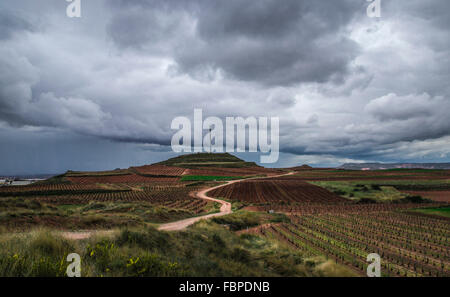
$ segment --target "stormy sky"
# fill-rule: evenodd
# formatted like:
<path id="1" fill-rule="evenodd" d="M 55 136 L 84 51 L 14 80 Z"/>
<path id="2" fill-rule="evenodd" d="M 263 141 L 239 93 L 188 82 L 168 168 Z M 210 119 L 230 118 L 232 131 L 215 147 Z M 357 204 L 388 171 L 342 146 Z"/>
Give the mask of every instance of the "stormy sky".
<path id="1" fill-rule="evenodd" d="M 194 108 L 202 108 L 205 116 L 280 117 L 280 161 L 270 166 L 292 166 L 306 163 L 317 166 L 335 166 L 345 162 L 450 162 L 450 2 L 446 0 L 381 0 L 381 18 L 368 18 L 366 0 L 116 0 L 81 0 L 82 18 L 69 18 L 66 14 L 67 1 L 3 0 L 0 5 L 0 175 L 63 172 L 67 170 L 100 170 L 156 162 L 175 155 L 168 145 L 174 132 L 169 126 L 175 116 L 193 117 Z M 248 160 L 259 161 L 256 154 L 239 154 Z"/>

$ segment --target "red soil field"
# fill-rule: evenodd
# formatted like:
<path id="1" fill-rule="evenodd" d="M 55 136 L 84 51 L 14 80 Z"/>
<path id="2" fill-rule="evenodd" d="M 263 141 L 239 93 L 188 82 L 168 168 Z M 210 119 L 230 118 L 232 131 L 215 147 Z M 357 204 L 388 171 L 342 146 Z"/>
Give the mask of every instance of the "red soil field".
<path id="1" fill-rule="evenodd" d="M 155 205 L 160 205 L 172 208 L 189 210 L 198 213 L 204 211 L 204 207 L 208 204 L 207 201 L 191 197 L 192 188 L 167 187 L 162 189 L 157 188 L 153 189 L 149 188 L 143 191 L 133 191 L 119 192 L 80 194 L 66 195 L 54 195 L 36 196 L 29 199 L 35 199 L 41 202 L 59 205 L 72 204 L 82 205 L 93 201 L 98 202 L 148 202 Z"/>
<path id="2" fill-rule="evenodd" d="M 309 215 L 318 214 L 368 214 L 374 212 L 382 212 L 398 210 L 404 210 L 412 208 L 425 207 L 438 207 L 443 205 L 442 203 L 422 204 L 424 205 L 412 204 L 389 204 L 385 203 L 371 204 L 355 204 L 350 201 L 346 203 L 330 203 L 326 204 L 310 203 L 301 203 L 290 205 L 279 205 L 275 204 L 264 206 L 251 206 L 245 207 L 246 210 L 253 211 L 267 211 L 272 210 L 285 213 L 305 214 Z"/>
<path id="3" fill-rule="evenodd" d="M 450 170 L 434 171 L 416 171 L 418 172 L 410 171 L 357 171 L 326 169 L 319 170 L 313 169 L 315 170 L 307 170 L 297 171 L 295 175 L 282 177 L 281 179 L 293 179 L 311 181 L 341 181 L 364 180 L 433 180 L 450 179 Z"/>
<path id="4" fill-rule="evenodd" d="M 269 176 L 273 175 L 281 174 L 281 171 L 276 169 L 271 169 L 260 167 L 256 167 L 238 168 L 215 168 L 201 167 L 193 169 L 187 169 L 184 175 L 191 175 L 214 176 L 244 176 L 265 175 Z"/>
<path id="5" fill-rule="evenodd" d="M 73 177 L 67 177 L 67 179 L 73 183 L 78 184 L 94 184 L 99 183 L 103 184 L 112 183 L 148 183 L 165 182 L 163 183 L 170 182 L 176 182 L 180 179 L 176 177 L 151 177 L 143 176 L 135 174 L 131 174 L 127 175 L 105 176 L 95 176 Z"/>
<path id="6" fill-rule="evenodd" d="M 100 188 L 93 184 L 48 184 L 46 185 L 34 185 L 18 186 L 14 186 L 0 187 L 0 193 L 16 193 L 37 192 L 60 191 L 76 191 L 93 190 L 97 190 Z"/>
<path id="7" fill-rule="evenodd" d="M 208 192 L 208 195 L 217 198 L 221 197 L 233 200 L 237 200 L 252 203 L 278 203 L 282 204 L 294 202 L 309 203 L 346 203 L 348 200 L 320 187 L 301 181 L 291 180 L 273 180 L 267 179 L 265 180 L 250 180 L 236 183 Z"/>
<path id="8" fill-rule="evenodd" d="M 402 191 L 404 192 L 412 195 L 416 195 L 436 201 L 443 202 L 450 202 L 450 191 Z"/>
<path id="9" fill-rule="evenodd" d="M 144 165 L 146 166 L 135 167 L 131 167 L 132 170 L 136 170 L 139 174 L 147 175 L 162 176 L 182 176 L 186 169 L 178 167 L 167 166 L 163 165 Z"/>

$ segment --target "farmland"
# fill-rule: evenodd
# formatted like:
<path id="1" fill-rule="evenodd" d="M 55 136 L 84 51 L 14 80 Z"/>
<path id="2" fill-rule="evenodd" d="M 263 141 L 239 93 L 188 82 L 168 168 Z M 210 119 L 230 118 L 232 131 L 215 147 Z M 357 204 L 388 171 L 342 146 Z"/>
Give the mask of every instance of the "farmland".
<path id="1" fill-rule="evenodd" d="M 230 246 L 241 245 L 234 251 L 226 251 L 222 243 L 216 245 L 217 252 L 238 259 L 264 259 L 260 267 L 276 266 L 282 275 L 314 275 L 345 276 L 365 275 L 367 254 L 377 253 L 382 257 L 382 276 L 449 276 L 450 266 L 448 202 L 450 186 L 450 173 L 444 170 L 406 170 L 364 171 L 325 169 L 315 169 L 308 166 L 299 166 L 289 169 L 267 169 L 226 154 L 196 154 L 177 157 L 161 163 L 100 172 L 69 171 L 64 174 L 31 185 L 0 187 L 0 230 L 5 234 L 12 232 L 32 232 L 37 226 L 62 231 L 116 230 L 116 234 L 137 234 L 149 242 L 167 236 L 167 232 L 154 230 L 147 233 L 142 231 L 168 223 L 177 224 L 182 220 L 193 221 L 204 215 L 222 215 L 190 226 L 182 234 L 188 237 L 195 233 L 204 232 L 215 238 L 214 232 L 227 238 Z M 191 264 L 189 276 L 204 273 L 215 275 L 213 271 L 199 267 L 189 259 L 189 255 L 196 253 L 197 241 L 188 240 L 183 248 L 187 254 L 167 257 L 167 264 L 177 258 Z M 264 261 L 274 261 L 266 253 L 254 248 L 263 243 L 272 251 L 283 251 L 289 261 L 279 260 L 280 265 L 292 265 L 297 268 L 282 267 Z M 239 263 L 231 270 L 226 266 L 235 260 L 213 260 L 230 275 L 241 275 L 238 267 L 245 267 L 249 262 Z M 226 204 L 235 212 L 224 216 L 221 207 Z M 109 275 L 101 264 L 95 275 Z M 200 199 L 199 193 L 206 193 L 207 197 Z M 110 242 L 124 242 L 113 237 Z M 120 270 L 111 275 L 125 275 Z M 266 276 L 274 273 L 263 269 Z M 247 272 L 259 275 L 250 268 Z M 208 197 L 226 201 L 208 200 Z M 205 237 L 195 238 L 202 241 Z"/>
<path id="2" fill-rule="evenodd" d="M 311 255 L 325 255 L 332 260 L 350 267 L 364 276 L 368 264 L 366 260 L 367 255 L 374 252 L 378 253 L 382 259 L 382 270 L 384 276 L 450 276 L 450 250 L 449 246 L 450 226 L 445 219 L 416 216 L 409 213 L 393 211 L 368 212 L 364 208 L 360 212 L 350 213 L 339 213 L 327 214 L 325 210 L 322 214 L 308 215 L 292 214 L 290 223 L 273 224 L 268 227 L 258 229 L 254 231 L 266 237 L 275 238 L 295 249 Z"/>
<path id="3" fill-rule="evenodd" d="M 81 193 L 77 192 L 54 195 L 40 195 L 13 197 L 4 197 L 0 199 L 0 225 L 12 230 L 17 229 L 30 228 L 34 226 L 52 226 L 62 228 L 90 227 L 105 228 L 132 225 L 145 225 L 149 223 L 163 223 L 218 211 L 214 203 L 192 197 L 190 193 L 199 188 L 182 186 L 176 187 L 158 185 L 143 187 L 138 190 L 100 191 L 88 193 Z"/>
<path id="4" fill-rule="evenodd" d="M 181 181 L 223 181 L 232 180 L 241 179 L 244 177 L 236 176 L 216 176 L 206 175 L 208 176 L 200 175 L 186 175 L 182 177 Z"/>
<path id="5" fill-rule="evenodd" d="M 432 191 L 403 191 L 406 193 L 410 195 L 417 195 L 436 201 L 446 202 L 450 202 L 450 191 L 436 191 L 430 190 Z"/>
<path id="6" fill-rule="evenodd" d="M 12 230 L 32 228 L 38 226 L 51 226 L 59 228 L 108 228 L 116 226 L 144 226 L 148 224 L 160 223 L 173 221 L 219 211 L 215 203 L 193 197 L 192 193 L 198 190 L 202 187 L 209 186 L 207 182 L 186 182 L 181 180 L 181 175 L 186 169 L 175 168 L 162 165 L 149 165 L 137 168 L 133 167 L 129 169 L 100 172 L 78 172 L 70 171 L 65 174 L 29 186 L 12 186 L 0 188 L 0 225 Z"/>
<path id="7" fill-rule="evenodd" d="M 450 218 L 450 207 L 446 206 L 448 207 L 427 208 L 417 209 L 413 210 L 420 213 L 427 214 L 433 216 L 438 216 L 443 217 Z"/>
<path id="8" fill-rule="evenodd" d="M 137 173 L 141 175 L 158 176 L 164 176 L 177 177 L 183 175 L 186 169 L 178 167 L 174 167 L 162 165 L 143 165 L 145 166 L 135 167 L 131 167 L 131 170 L 133 170 L 137 172 Z"/>
<path id="9" fill-rule="evenodd" d="M 379 183 L 373 184 L 362 181 L 357 182 L 353 181 L 352 182 L 344 181 L 318 181 L 310 183 L 327 189 L 333 192 L 346 198 L 354 200 L 367 199 L 372 199 L 378 201 L 393 201 L 404 198 L 408 196 L 408 194 L 400 192 L 395 186 L 390 185 L 384 185 L 383 183 Z"/>
<path id="10" fill-rule="evenodd" d="M 64 174 L 27 186 L 9 186 L 0 188 L 0 199 L 7 205 L 15 205 L 16 215 L 10 212 L 6 206 L 0 215 L 0 225 L 9 228 L 14 228 L 51 225 L 67 226 L 67 221 L 71 221 L 71 214 L 64 210 L 82 209 L 86 205 L 98 203 L 109 209 L 121 209 L 124 204 L 139 205 L 140 212 L 147 213 L 153 213 L 157 212 L 164 215 L 145 216 L 143 221 L 150 224 L 174 221 L 218 211 L 216 203 L 196 198 L 193 194 L 202 188 L 214 186 L 219 181 L 239 179 L 252 176 L 266 176 L 280 172 L 279 170 L 267 169 L 243 161 L 229 154 L 197 154 L 192 156 L 183 156 L 166 161 L 170 163 L 174 161 L 192 165 L 190 169 L 177 166 L 162 164 L 155 164 L 131 167 L 127 169 L 119 169 L 97 172 L 68 171 Z M 102 212 L 100 207 L 96 216 L 121 219 L 125 214 L 116 211 Z M 92 213 L 76 211 L 79 221 L 83 221 L 84 217 L 92 215 Z M 218 167 L 210 167 L 211 163 L 217 162 L 226 163 Z M 201 161 L 205 167 L 193 165 Z M 53 213 L 58 219 L 49 218 Z M 137 220 L 132 219 L 131 223 L 135 224 Z M 74 222 L 73 226 L 81 225 Z M 18 201 L 17 206 L 13 201 Z M 70 218 L 65 220 L 60 217 Z"/>
<path id="11" fill-rule="evenodd" d="M 364 180 L 374 181 L 379 180 L 416 180 L 427 181 L 446 180 L 450 180 L 450 170 L 409 170 L 411 169 L 393 170 L 367 171 L 346 170 L 324 169 L 322 170 L 298 170 L 296 173 L 295 178 L 311 181 L 341 181 Z"/>
<path id="12" fill-rule="evenodd" d="M 284 172 L 280 170 L 271 169 L 267 169 L 260 167 L 231 168 L 211 168 L 199 167 L 194 169 L 187 169 L 185 174 L 190 175 L 199 175 L 210 176 L 208 175 L 217 176 L 234 176 L 238 177 L 249 176 L 270 176 L 277 175 Z"/>
<path id="13" fill-rule="evenodd" d="M 413 180 L 375 180 L 343 181 L 312 181 L 311 183 L 327 189 L 344 197 L 353 200 L 368 199 L 372 199 L 376 201 L 397 201 L 409 197 L 414 196 L 435 201 L 448 202 L 450 198 L 449 192 L 450 186 L 450 180 L 423 180 L 415 179 Z"/>
<path id="14" fill-rule="evenodd" d="M 276 204 L 284 204 L 292 202 L 313 203 L 344 203 L 346 200 L 324 189 L 307 183 L 302 181 L 290 180 L 249 180 L 237 183 L 211 191 L 209 194 L 214 197 L 222 197 L 230 200 L 237 199 L 243 202 L 258 204 L 263 204 L 267 203 Z"/>
<path id="15" fill-rule="evenodd" d="M 401 171 L 377 172 L 364 172 L 325 170 L 315 170 L 302 167 L 293 175 L 244 181 L 230 185 L 209 192 L 210 195 L 244 203 L 246 211 L 283 213 L 288 215 L 290 222 L 271 223 L 241 231 L 284 243 L 288 247 L 309 256 L 324 256 L 339 264 L 344 265 L 356 273 L 364 276 L 368 263 L 366 258 L 369 253 L 378 253 L 383 260 L 381 269 L 384 276 L 450 276 L 450 226 L 446 207 L 442 208 L 442 200 L 427 200 L 427 191 L 420 192 L 423 196 L 404 189 L 419 189 L 426 190 L 441 189 L 440 193 L 449 188 L 448 172 L 415 170 Z M 435 173 L 438 179 L 428 179 Z"/>
<path id="16" fill-rule="evenodd" d="M 150 177 L 141 175 L 133 174 L 127 174 L 125 175 L 103 176 L 95 176 L 73 177 L 67 177 L 67 180 L 75 184 L 86 184 L 109 183 L 113 183 L 134 184 L 142 183 L 165 182 L 177 182 L 179 178 L 173 177 Z"/>
<path id="17" fill-rule="evenodd" d="M 171 202 L 180 204 L 173 208 L 143 201 L 138 201 L 128 202 L 122 201 L 108 202 L 92 201 L 85 204 L 55 204 L 43 202 L 44 201 L 18 198 L 20 199 L 3 199 L 0 203 L 0 229 L 13 233 L 20 232 L 29 232 L 38 228 L 50 228 L 53 230 L 67 230 L 71 231 L 88 230 L 109 230 L 115 228 L 137 227 L 144 228 L 158 224 L 183 219 L 217 211 L 217 207 L 213 204 L 203 206 L 199 204 L 195 205 L 198 201 Z M 204 209 L 200 213 L 194 210 L 200 208 Z M 183 206 L 182 203 L 191 204 Z"/>

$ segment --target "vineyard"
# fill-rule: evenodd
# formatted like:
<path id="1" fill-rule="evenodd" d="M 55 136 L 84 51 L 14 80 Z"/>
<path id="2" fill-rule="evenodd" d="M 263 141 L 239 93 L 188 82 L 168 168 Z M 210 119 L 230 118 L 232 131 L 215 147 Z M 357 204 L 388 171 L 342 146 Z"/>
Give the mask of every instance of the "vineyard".
<path id="1" fill-rule="evenodd" d="M 435 201 L 450 202 L 450 191 L 446 190 L 448 191 L 403 191 L 406 193 L 412 195 L 417 195 L 422 196 L 422 197 L 431 199 Z"/>
<path id="2" fill-rule="evenodd" d="M 144 175 L 157 176 L 168 176 L 177 177 L 183 175 L 186 169 L 178 167 L 167 166 L 163 165 L 143 165 L 145 166 L 135 167 L 131 167 L 131 170 L 135 170 L 138 174 Z"/>
<path id="3" fill-rule="evenodd" d="M 95 184 L 99 183 L 103 184 L 116 183 L 137 184 L 141 183 L 168 182 L 176 182 L 180 179 L 176 177 L 153 177 L 145 176 L 134 174 L 126 174 L 128 175 L 105 176 L 94 176 L 72 177 L 67 177 L 67 180 L 75 184 Z"/>
<path id="4" fill-rule="evenodd" d="M 237 200 L 249 203 L 260 204 L 268 204 L 281 205 L 298 202 L 305 203 L 323 203 L 336 204 L 348 202 L 346 199 L 324 189 L 299 180 L 268 180 L 263 179 L 259 180 L 252 180 L 244 181 L 213 190 L 207 193 L 212 197 L 225 198 L 231 200 Z"/>
<path id="5" fill-rule="evenodd" d="M 105 177 L 66 177 L 70 180 L 75 178 L 79 183 L 44 184 L 38 185 L 22 186 L 0 187 L 0 199 L 4 198 L 19 197 L 38 201 L 44 203 L 54 205 L 79 205 L 88 204 L 91 202 L 147 202 L 157 206 L 162 206 L 170 208 L 181 209 L 199 214 L 207 211 L 208 203 L 203 200 L 191 197 L 191 191 L 199 190 L 196 183 L 177 182 L 178 178 L 145 178 L 145 184 L 140 180 L 133 179 L 133 183 L 122 183 L 102 184 L 96 183 L 92 180 L 85 181 L 88 179 L 100 179 L 104 182 Z M 125 176 L 121 175 L 113 178 L 122 178 Z M 111 178 L 111 175 L 105 178 Z"/>
<path id="6" fill-rule="evenodd" d="M 267 176 L 276 175 L 282 173 L 280 170 L 273 169 L 269 169 L 261 167 L 253 166 L 255 167 L 235 168 L 203 168 L 201 167 L 193 169 L 187 169 L 185 173 L 187 175 L 193 175 L 214 176 L 259 176 L 257 175 Z"/>
<path id="7" fill-rule="evenodd" d="M 421 207 L 438 207 L 443 205 L 438 203 L 425 204 L 421 205 L 421 204 L 408 203 L 402 204 L 378 203 L 372 204 L 358 204 L 350 202 L 345 203 L 292 203 L 288 205 L 274 204 L 255 206 L 250 206 L 246 207 L 247 210 L 258 211 L 269 211 L 271 210 L 279 212 L 291 214 L 293 213 L 302 215 L 327 214 L 340 214 L 344 213 L 351 214 L 356 214 L 360 213 L 362 214 L 376 212 L 383 212 L 397 210 L 403 210 Z"/>
<path id="8" fill-rule="evenodd" d="M 312 170 L 298 170 L 294 176 L 284 177 L 287 179 L 291 178 L 312 181 L 339 181 L 362 180 L 450 180 L 450 170 L 435 170 L 437 171 L 429 170 L 390 170 L 370 171 L 348 170 L 334 170 L 336 169 L 320 170 L 314 169 Z"/>
<path id="9" fill-rule="evenodd" d="M 138 201 L 159 202 L 168 199 L 184 199 L 192 189 L 176 187 L 177 188 L 167 187 L 158 188 L 154 189 L 150 187 L 145 190 L 139 191 L 127 190 L 129 191 L 113 191 L 105 193 L 101 192 L 77 195 L 78 194 L 36 196 L 36 199 L 51 201 L 55 203 L 67 203 L 65 201 L 70 201 L 74 204 L 83 204 L 88 203 L 91 201 L 111 202 L 118 201 L 128 201 L 126 202 Z"/>
<path id="10" fill-rule="evenodd" d="M 292 248 L 300 250 L 309 255 L 324 255 L 359 272 L 364 276 L 368 264 L 366 260 L 367 254 L 376 253 L 381 256 L 381 269 L 384 276 L 450 276 L 450 249 L 449 245 L 450 227 L 448 220 L 437 218 L 426 217 L 398 211 L 368 211 L 362 208 L 360 212 L 341 213 L 337 212 L 331 214 L 324 211 L 320 214 L 301 214 L 290 215 L 291 223 L 272 224 L 253 229 L 252 232 L 284 242 Z"/>
<path id="11" fill-rule="evenodd" d="M 56 194 L 61 194 L 69 192 L 72 193 L 89 193 L 95 191 L 101 191 L 102 189 L 97 186 L 93 184 L 89 184 L 84 185 L 78 184 L 48 184 L 44 185 L 38 185 L 18 186 L 0 187 L 0 197 L 13 196 L 30 196 L 38 194 L 47 194 L 51 193 Z"/>
<path id="12" fill-rule="evenodd" d="M 284 213 L 289 216 L 291 222 L 272 223 L 242 231 L 259 235 L 280 241 L 306 255 L 315 256 L 323 256 L 345 266 L 362 275 L 366 275 L 368 253 L 378 253 L 381 257 L 381 269 L 384 276 L 450 276 L 450 249 L 449 245 L 450 227 L 449 218 L 412 211 L 412 209 L 431 208 L 439 208 L 448 204 L 437 201 L 427 201 L 418 196 L 399 195 L 397 200 L 371 199 L 367 198 L 390 194 L 396 196 L 399 192 L 394 187 L 407 188 L 432 189 L 436 187 L 446 188 L 449 181 L 444 179 L 426 180 L 415 172 L 403 172 L 409 179 L 397 179 L 400 172 L 351 172 L 346 175 L 341 172 L 322 170 L 315 172 L 307 169 L 298 174 L 279 177 L 243 181 L 210 191 L 207 195 L 247 203 L 245 210 L 251 211 Z M 342 179 L 349 180 L 348 184 L 327 184 L 329 189 L 308 183 L 312 179 L 327 180 Z M 360 198 L 354 200 L 341 197 L 330 185 L 334 186 L 341 191 L 347 187 Z M 437 172 L 441 177 L 448 173 Z M 368 181 L 359 179 L 366 177 Z"/>
<path id="13" fill-rule="evenodd" d="M 174 188 L 170 187 L 158 188 L 153 189 L 149 188 L 143 191 L 110 192 L 104 193 L 101 192 L 89 194 L 73 195 L 56 195 L 36 196 L 32 198 L 40 202 L 55 205 L 83 205 L 92 202 L 148 202 L 154 205 L 163 206 L 170 208 L 181 209 L 191 211 L 198 214 L 206 211 L 205 208 L 208 203 L 204 200 L 194 198 L 189 195 L 192 189 L 178 187 Z"/>

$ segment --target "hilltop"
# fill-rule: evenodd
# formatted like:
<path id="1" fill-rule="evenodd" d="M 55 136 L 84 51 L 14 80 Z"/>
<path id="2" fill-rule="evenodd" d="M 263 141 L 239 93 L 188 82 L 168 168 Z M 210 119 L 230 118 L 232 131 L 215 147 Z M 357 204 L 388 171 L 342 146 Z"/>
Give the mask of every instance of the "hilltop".
<path id="1" fill-rule="evenodd" d="M 295 171 L 302 170 L 311 170 L 314 168 L 306 164 L 303 165 L 290 168 L 291 169 Z"/>
<path id="2" fill-rule="evenodd" d="M 237 168 L 256 167 L 260 167 L 253 162 L 247 162 L 235 156 L 228 153 L 196 153 L 194 154 L 190 154 L 178 156 L 156 164 L 156 165 L 160 165 L 173 166 L 185 168 L 210 167 L 229 168 Z"/>
<path id="3" fill-rule="evenodd" d="M 56 176 L 44 181 L 39 182 L 39 184 L 113 184 L 135 183 L 174 182 L 196 180 L 219 180 L 233 179 L 252 176 L 269 176 L 279 174 L 281 171 L 274 169 L 270 169 L 259 166 L 253 162 L 247 162 L 239 158 L 228 153 L 194 153 L 175 157 L 158 163 L 146 165 L 129 167 L 128 169 L 117 169 L 113 170 L 92 172 L 82 171 L 68 171 L 61 175 Z"/>

